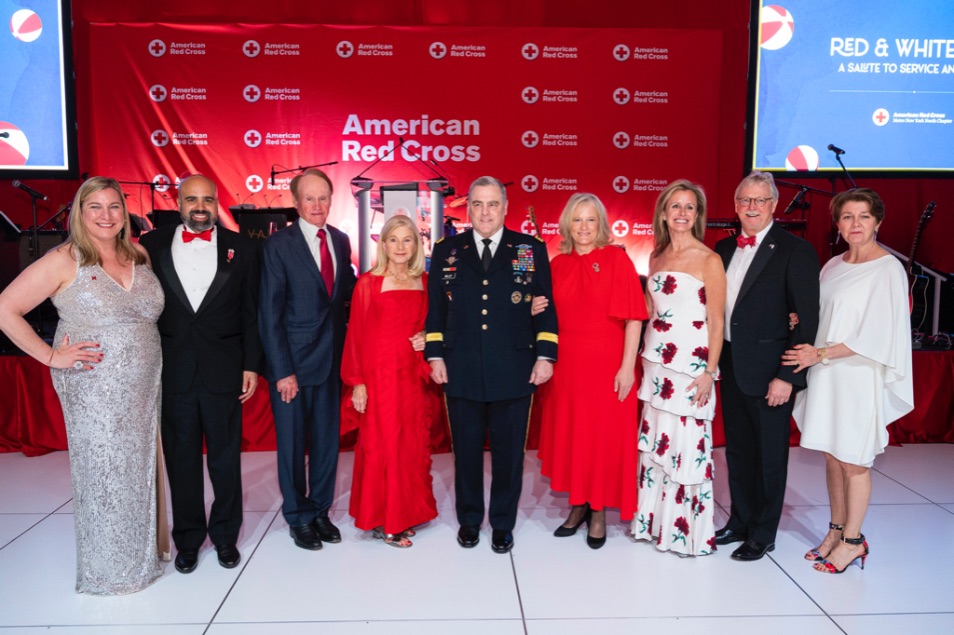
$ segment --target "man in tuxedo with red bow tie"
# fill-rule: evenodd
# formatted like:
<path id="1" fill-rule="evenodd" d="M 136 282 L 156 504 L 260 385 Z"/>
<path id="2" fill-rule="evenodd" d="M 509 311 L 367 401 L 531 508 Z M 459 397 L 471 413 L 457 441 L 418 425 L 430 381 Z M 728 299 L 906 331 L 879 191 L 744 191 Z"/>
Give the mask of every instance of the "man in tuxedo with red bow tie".
<path id="1" fill-rule="evenodd" d="M 202 175 L 192 175 L 179 182 L 178 203 L 182 224 L 160 228 L 143 235 L 140 242 L 146 248 L 165 295 L 165 308 L 158 322 L 163 354 L 161 432 L 172 499 L 173 539 L 177 548 L 176 569 L 187 574 L 197 567 L 199 550 L 207 535 L 217 550 L 219 564 L 229 569 L 238 565 L 241 557 L 236 545 L 242 521 L 242 490 L 240 456 L 242 432 L 242 405 L 256 390 L 258 374 L 263 370 L 263 355 L 257 321 L 260 248 L 251 240 L 217 225 L 218 205 L 215 183 Z M 214 499 L 207 523 L 204 504 L 203 440 L 207 449 L 207 463 Z"/>
<path id="2" fill-rule="evenodd" d="M 735 208 L 741 222 L 740 234 L 717 242 L 716 250 L 723 259 L 727 275 L 725 341 L 720 366 L 722 374 L 721 399 L 726 441 L 726 453 L 732 509 L 727 525 L 715 533 L 718 545 L 743 542 L 731 555 L 736 560 L 757 560 L 773 549 L 785 494 L 791 418 L 796 391 L 806 388 L 806 373 L 794 374 L 792 366 L 782 366 L 782 353 L 799 343 L 814 343 L 819 317 L 819 260 L 813 247 L 772 222 L 779 195 L 771 173 L 753 172 L 742 180 L 735 193 Z M 798 324 L 790 329 L 790 316 L 797 313 Z"/>

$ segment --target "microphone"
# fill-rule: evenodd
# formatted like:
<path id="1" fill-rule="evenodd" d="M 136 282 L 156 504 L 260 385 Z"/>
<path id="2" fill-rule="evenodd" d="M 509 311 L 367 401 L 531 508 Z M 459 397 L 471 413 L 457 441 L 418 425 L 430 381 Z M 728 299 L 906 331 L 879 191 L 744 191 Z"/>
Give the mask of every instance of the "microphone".
<path id="1" fill-rule="evenodd" d="M 839 156 L 846 153 L 844 150 L 830 143 L 827 147 L 828 150 L 834 152 L 836 156 Z"/>
<path id="2" fill-rule="evenodd" d="M 11 181 L 13 186 L 22 190 L 26 192 L 34 198 L 46 201 L 48 198 L 47 196 L 42 194 L 36 190 L 24 184 L 18 180 Z"/>
<path id="3" fill-rule="evenodd" d="M 88 180 L 90 177 L 90 176 L 89 172 L 83 172 L 80 176 L 81 180 L 84 181 Z"/>
<path id="4" fill-rule="evenodd" d="M 274 163 L 271 168 L 270 180 L 271 186 L 273 186 L 274 188 L 275 182 L 275 175 L 276 173 L 274 167 Z"/>
<path id="5" fill-rule="evenodd" d="M 807 192 L 806 188 L 802 188 L 795 196 L 784 211 L 783 214 L 786 215 L 790 215 L 795 209 L 800 207 L 802 200 Z"/>
<path id="6" fill-rule="evenodd" d="M 7 138 L 10 136 L 9 132 L 0 132 L 0 138 Z"/>

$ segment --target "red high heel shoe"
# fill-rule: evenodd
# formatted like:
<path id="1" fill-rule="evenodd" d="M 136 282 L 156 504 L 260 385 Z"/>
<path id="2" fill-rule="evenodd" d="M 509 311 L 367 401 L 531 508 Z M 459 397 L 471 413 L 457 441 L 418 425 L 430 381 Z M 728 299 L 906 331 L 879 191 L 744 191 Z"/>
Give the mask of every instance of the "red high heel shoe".
<path id="1" fill-rule="evenodd" d="M 821 546 L 820 546 L 809 551 L 805 554 L 804 559 L 810 561 L 820 561 L 825 559 L 821 554 L 820 551 Z M 840 531 L 844 531 L 844 526 L 835 524 L 831 522 L 829 524 L 829 530 Z"/>
<path id="2" fill-rule="evenodd" d="M 860 558 L 861 559 L 860 566 L 863 571 L 865 562 L 869 552 L 869 547 L 864 535 L 862 534 L 857 538 L 847 538 L 843 536 L 841 541 L 852 546 L 863 545 L 864 549 L 863 553 L 855 557 L 840 570 L 827 560 L 823 559 L 815 564 L 815 569 L 821 572 L 838 574 L 842 573 L 853 563 Z"/>

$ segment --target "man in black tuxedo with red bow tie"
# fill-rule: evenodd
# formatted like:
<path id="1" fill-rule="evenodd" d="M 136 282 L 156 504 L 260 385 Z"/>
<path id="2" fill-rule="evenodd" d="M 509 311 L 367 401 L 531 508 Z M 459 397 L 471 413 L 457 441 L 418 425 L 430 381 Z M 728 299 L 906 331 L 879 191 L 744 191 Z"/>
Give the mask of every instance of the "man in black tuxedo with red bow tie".
<path id="1" fill-rule="evenodd" d="M 779 195 L 771 174 L 754 172 L 743 179 L 736 190 L 735 207 L 741 222 L 741 231 L 736 237 L 723 239 L 715 246 L 727 270 L 725 341 L 720 364 L 722 375 L 721 396 L 732 512 L 726 525 L 715 533 L 718 545 L 743 542 L 731 555 L 736 560 L 757 560 L 773 549 L 785 494 L 791 418 L 796 391 L 806 388 L 806 373 L 794 374 L 792 366 L 782 366 L 782 353 L 798 343 L 814 343 L 819 314 L 819 260 L 813 247 L 772 222 Z M 798 314 L 798 326 L 790 328 L 791 313 Z"/>
<path id="2" fill-rule="evenodd" d="M 253 395 L 264 361 L 257 321 L 257 301 L 259 282 L 259 248 L 252 240 L 216 225 L 219 210 L 215 184 L 204 176 L 193 175 L 181 180 L 177 197 L 182 225 L 163 227 L 143 235 L 140 242 L 147 250 L 165 295 L 165 308 L 158 322 L 163 354 L 161 430 L 172 499 L 173 539 L 177 548 L 176 569 L 187 574 L 197 567 L 199 549 L 207 534 L 217 551 L 219 563 L 228 569 L 237 566 L 241 557 L 236 545 L 242 521 L 242 490 L 240 456 L 242 432 L 242 404 Z M 206 522 L 202 460 L 203 442 L 207 448 L 207 465 L 215 498 Z"/>

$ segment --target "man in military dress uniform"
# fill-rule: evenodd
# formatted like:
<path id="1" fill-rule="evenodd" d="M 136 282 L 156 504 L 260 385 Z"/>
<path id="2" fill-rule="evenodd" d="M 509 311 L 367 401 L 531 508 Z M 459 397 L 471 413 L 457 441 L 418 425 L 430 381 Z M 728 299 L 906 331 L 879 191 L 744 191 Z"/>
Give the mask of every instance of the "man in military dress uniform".
<path id="1" fill-rule="evenodd" d="M 512 548 L 517 506 L 521 490 L 525 442 L 533 391 L 550 378 L 557 353 L 557 318 L 552 304 L 535 316 L 530 315 L 533 296 L 552 297 L 549 261 L 543 240 L 504 228 L 507 202 L 504 184 L 492 177 L 480 177 L 470 187 L 467 206 L 473 229 L 438 242 L 433 251 L 428 286 L 429 302 L 425 354 L 432 367 L 432 379 L 444 386 L 455 454 L 455 485 L 459 544 L 466 549 L 477 545 L 484 514 L 483 481 L 483 448 L 489 427 L 492 464 L 492 479 L 489 512 L 493 551 L 504 554 Z"/>

